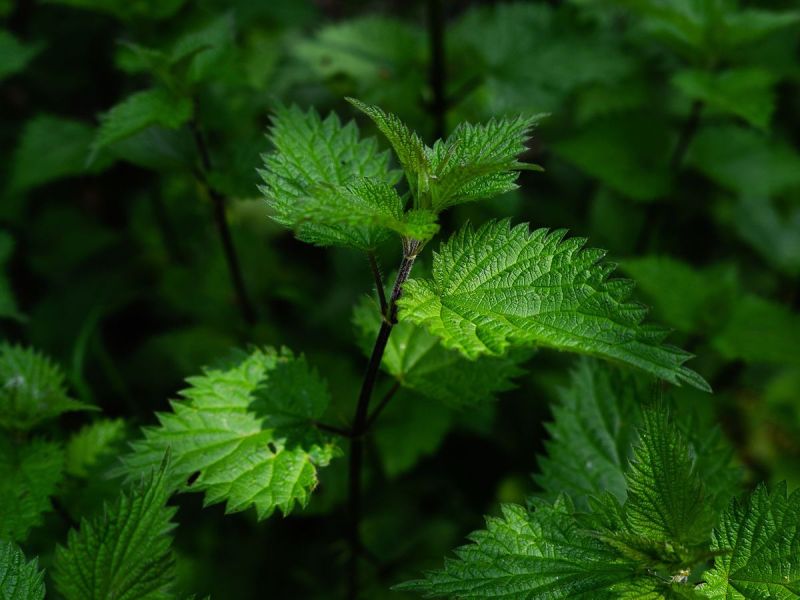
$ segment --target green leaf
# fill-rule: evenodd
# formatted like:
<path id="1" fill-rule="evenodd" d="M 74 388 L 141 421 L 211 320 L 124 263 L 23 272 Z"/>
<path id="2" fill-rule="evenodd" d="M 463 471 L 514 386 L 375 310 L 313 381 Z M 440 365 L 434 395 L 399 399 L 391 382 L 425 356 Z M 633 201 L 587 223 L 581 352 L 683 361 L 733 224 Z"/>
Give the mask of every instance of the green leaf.
<path id="1" fill-rule="evenodd" d="M 13 193 L 22 193 L 39 186 L 62 178 L 88 174 L 96 174 L 108 167 L 111 161 L 107 155 L 100 155 L 90 166 L 86 165 L 94 132 L 90 126 L 81 122 L 48 115 L 39 115 L 26 122 L 12 160 L 9 190 Z"/>
<path id="2" fill-rule="evenodd" d="M 426 397 L 402 390 L 399 390 L 375 423 L 374 439 L 380 454 L 382 464 L 388 477 L 396 477 L 412 468 L 424 457 L 436 452 L 453 423 L 453 413 L 449 408 L 438 402 L 432 402 Z"/>
<path id="3" fill-rule="evenodd" d="M 767 263 L 791 276 L 800 276 L 800 205 L 790 206 L 784 210 L 773 200 L 765 197 L 748 195 L 740 197 L 729 211 L 723 211 L 723 217 L 727 224 L 733 227 L 740 237 L 754 248 Z"/>
<path id="4" fill-rule="evenodd" d="M 679 331 L 687 333 L 699 333 L 717 329 L 724 321 L 733 302 L 740 293 L 735 271 L 728 266 L 698 270 L 683 262 L 669 256 L 646 256 L 621 262 L 621 269 L 635 280 L 645 299 L 652 304 L 654 314 Z"/>
<path id="5" fill-rule="evenodd" d="M 167 483 L 167 460 L 161 467 L 127 490 L 123 491 L 114 502 L 93 518 L 82 520 L 79 530 L 70 530 L 65 547 L 59 546 L 56 551 L 53 577 L 56 587 L 65 600 L 167 600 L 174 597 L 172 589 L 175 578 L 175 558 L 171 548 L 171 532 L 175 525 L 171 521 L 177 509 L 165 505 L 171 493 Z"/>
<path id="6" fill-rule="evenodd" d="M 472 360 L 484 354 L 500 355 L 512 346 L 534 344 L 608 358 L 634 366 L 677 385 L 686 383 L 703 390 L 710 389 L 704 379 L 683 365 L 692 355 L 663 343 L 667 333 L 664 329 L 643 323 L 646 311 L 642 306 L 627 302 L 632 286 L 628 280 L 608 279 L 614 265 L 601 262 L 604 252 L 594 249 L 583 249 L 584 238 L 562 240 L 565 231 L 529 230 L 526 223 L 511 228 L 509 221 L 489 222 L 475 232 L 467 226 L 443 244 L 434 258 L 432 279 L 407 281 L 400 303 L 400 318 L 424 326 L 448 348 L 456 349 Z"/>
<path id="7" fill-rule="evenodd" d="M 592 83 L 604 83 L 615 87 L 634 70 L 635 62 L 620 46 L 618 37 L 606 35 L 589 27 L 576 28 L 565 12 L 552 8 L 549 4 L 522 2 L 504 2 L 491 5 L 474 5 L 452 24 L 448 32 L 448 53 L 450 60 L 457 60 L 458 71 L 454 69 L 453 79 L 464 72 L 464 80 L 454 84 L 454 97 L 459 106 L 466 105 L 481 115 L 504 115 L 518 112 L 541 111 L 561 113 L 574 92 Z M 463 88 L 475 90 L 464 98 Z"/>
<path id="8" fill-rule="evenodd" d="M 687 70 L 677 73 L 672 80 L 674 84 L 691 99 L 703 102 L 711 108 L 720 112 L 738 116 L 756 127 L 767 130 L 775 107 L 775 95 L 773 89 L 776 77 L 768 71 L 757 68 L 743 68 L 714 73 L 698 70 Z"/>
<path id="9" fill-rule="evenodd" d="M 645 202 L 656 200 L 668 194 L 671 187 L 671 178 L 668 167 L 671 136 L 664 123 L 654 119 L 652 115 L 633 114 L 600 119 L 582 128 L 579 133 L 555 143 L 553 149 L 561 157 L 618 192 L 632 199 Z"/>
<path id="10" fill-rule="evenodd" d="M 273 213 L 273 218 L 286 227 L 295 228 L 297 237 L 304 241 L 320 245 L 341 245 L 363 249 L 372 249 L 380 240 L 386 229 L 373 224 L 379 215 L 386 219 L 387 207 L 385 194 L 381 196 L 383 208 L 342 188 L 349 185 L 370 185 L 359 181 L 366 178 L 376 181 L 375 185 L 396 183 L 397 175 L 388 169 L 388 154 L 379 150 L 374 139 L 360 139 L 358 130 L 353 121 L 344 126 L 333 112 L 323 121 L 314 110 L 305 113 L 296 107 L 277 107 L 269 137 L 276 149 L 264 156 L 264 169 L 259 172 L 264 182 L 261 188 Z M 368 216 L 366 224 L 355 217 L 343 223 L 343 209 L 335 204 L 342 201 L 359 206 Z M 335 202 L 326 210 L 331 220 L 330 224 L 320 217 L 320 223 L 305 221 L 313 211 L 307 206 L 318 207 L 327 201 Z M 328 197 L 319 194 L 321 190 L 327 190 Z M 388 205 L 396 202 L 394 198 L 389 198 Z"/>
<path id="11" fill-rule="evenodd" d="M 712 340 L 713 347 L 727 358 L 758 362 L 796 365 L 800 364 L 800 348 L 796 342 L 800 337 L 800 316 L 782 305 L 747 293 L 738 298 L 723 329 Z"/>
<path id="12" fill-rule="evenodd" d="M 292 47 L 293 54 L 310 68 L 320 80 L 326 80 L 340 95 L 343 88 L 348 95 L 356 96 L 379 106 L 392 107 L 417 122 L 416 117 L 424 118 L 424 109 L 419 102 L 419 91 L 428 78 L 425 69 L 427 54 L 424 31 L 417 25 L 384 15 L 370 14 L 348 20 L 324 24 L 312 37 L 301 39 Z"/>
<path id="13" fill-rule="evenodd" d="M 437 337 L 430 334 L 423 328 L 408 322 L 399 322 L 393 329 L 382 360 L 382 369 L 392 375 L 401 385 L 430 399 L 440 401 L 452 407 L 463 407 L 493 400 L 498 393 L 514 388 L 513 379 L 523 373 L 519 366 L 532 355 L 529 351 L 517 351 L 501 357 L 485 356 L 473 361 L 467 359 L 458 352 L 442 347 Z M 364 353 L 368 355 L 381 323 L 380 309 L 376 304 L 366 299 L 355 307 L 353 318 Z"/>
<path id="14" fill-rule="evenodd" d="M 65 469 L 68 474 L 75 477 L 89 477 L 90 469 L 102 459 L 110 454 L 114 449 L 125 437 L 125 421 L 121 419 L 103 419 L 85 426 L 70 438 L 65 449 Z"/>
<path id="15" fill-rule="evenodd" d="M 92 410 L 95 408 L 71 398 L 67 394 L 64 381 L 64 375 L 60 368 L 44 356 L 32 349 L 1 343 L 0 348 L 0 428 L 28 431 L 47 420 L 69 411 Z"/>
<path id="16" fill-rule="evenodd" d="M 632 533 L 654 541 L 691 546 L 700 545 L 707 541 L 714 520 L 706 500 L 702 480 L 703 474 L 698 472 L 687 441 L 670 420 L 667 411 L 662 407 L 644 412 L 639 442 L 634 448 L 634 454 L 626 474 L 628 493 L 624 508 L 627 523 Z"/>
<path id="17" fill-rule="evenodd" d="M 38 44 L 25 44 L 21 42 L 9 32 L 4 30 L 0 30 L 0 81 L 25 69 L 28 64 L 41 51 L 42 46 Z"/>
<path id="18" fill-rule="evenodd" d="M 796 23 L 800 20 L 800 11 L 775 12 L 759 9 L 739 9 L 737 2 L 681 0 L 625 0 L 624 4 L 630 7 L 641 15 L 646 33 L 663 41 L 687 58 L 697 62 L 719 62 L 726 57 L 735 57 L 738 51 L 780 29 Z"/>
<path id="19" fill-rule="evenodd" d="M 147 128 L 156 125 L 171 129 L 177 129 L 191 119 L 193 111 L 192 100 L 186 97 L 177 96 L 163 89 L 152 89 L 134 93 L 101 116 L 99 127 L 92 144 L 93 153 L 116 142 L 126 139 Z"/>
<path id="20" fill-rule="evenodd" d="M 326 466 L 338 452 L 330 437 L 315 429 L 310 422 L 320 416 L 329 399 L 316 375 L 310 373 L 304 359 L 295 359 L 291 354 L 259 349 L 227 369 L 207 370 L 203 375 L 188 379 L 191 387 L 181 392 L 182 399 L 172 403 L 173 412 L 157 414 L 160 425 L 144 428 L 144 438 L 132 443 L 133 453 L 122 458 L 127 473 L 139 473 L 155 466 L 166 450 L 171 448 L 173 460 L 169 481 L 183 490 L 204 492 L 207 505 L 226 501 L 228 512 L 238 512 L 254 506 L 259 519 L 266 518 L 278 509 L 287 515 L 297 503 L 304 507 L 317 483 L 317 468 Z"/>
<path id="21" fill-rule="evenodd" d="M 299 230 L 308 223 L 318 230 L 328 230 L 354 231 L 360 229 L 370 232 L 363 242 L 365 247 L 371 244 L 368 240 L 383 240 L 391 230 L 405 237 L 423 241 L 427 241 L 437 233 L 439 227 L 436 221 L 436 214 L 430 211 L 420 210 L 404 213 L 404 203 L 393 186 L 381 180 L 362 178 L 346 186 L 330 187 L 322 186 L 309 190 L 308 197 L 299 200 L 294 216 L 297 220 L 293 226 L 294 230 Z"/>
<path id="22" fill-rule="evenodd" d="M 430 150 L 415 132 L 411 131 L 397 116 L 386 112 L 376 106 L 368 105 L 354 98 L 347 98 L 348 102 L 371 118 L 377 127 L 390 143 L 405 173 L 413 197 L 418 202 L 421 195 L 428 190 L 432 173 Z M 430 208 L 422 203 L 414 207 Z"/>
<path id="23" fill-rule="evenodd" d="M 788 495 L 786 485 L 782 484 L 771 493 L 762 485 L 749 497 L 742 501 L 734 500 L 723 515 L 712 536 L 712 549 L 720 554 L 715 560 L 714 568 L 703 575 L 706 583 L 701 589 L 706 598 L 724 600 L 787 600 L 800 598 L 800 489 Z"/>
<path id="24" fill-rule="evenodd" d="M 63 465 L 64 461 L 62 448 L 56 443 L 36 439 L 22 446 L 16 446 L 5 435 L 0 435 L 0 538 L 22 541 L 26 539 L 31 529 L 42 524 L 42 514 L 53 509 L 49 498 L 54 495 L 63 477 Z"/>
<path id="25" fill-rule="evenodd" d="M 14 543 L 0 540 L 0 597 L 4 600 L 44 600 L 45 595 L 44 572 L 39 570 L 37 558 L 27 562 L 23 553 Z"/>
<path id="26" fill-rule="evenodd" d="M 641 401 L 647 398 L 647 386 L 627 373 L 606 367 L 596 360 L 581 359 L 571 374 L 569 387 L 560 390 L 559 400 L 552 409 L 553 421 L 546 427 L 551 438 L 545 444 L 547 455 L 539 458 L 540 474 L 535 476 L 536 482 L 543 488 L 545 497 L 552 500 L 563 494 L 569 495 L 579 509 L 588 509 L 590 497 L 610 493 L 620 502 L 624 502 L 628 493 L 625 472 L 634 442 L 638 439 L 637 427 L 642 419 Z"/>
<path id="27" fill-rule="evenodd" d="M 414 206 L 439 212 L 453 205 L 493 197 L 517 188 L 515 183 L 520 169 L 537 167 L 519 162 L 516 157 L 523 152 L 531 129 L 541 116 L 524 118 L 494 119 L 483 125 L 462 124 L 444 141 L 438 140 L 432 150 L 396 116 L 348 97 L 349 102 L 369 116 L 390 142 L 405 172 L 414 200 Z"/>
<path id="28" fill-rule="evenodd" d="M 520 169 L 535 169 L 535 165 L 527 165 L 517 160 L 517 156 L 524 152 L 532 129 L 542 115 L 532 117 L 521 117 L 490 120 L 487 124 L 474 125 L 467 123 L 460 124 L 447 139 L 436 143 L 431 154 L 431 167 L 434 174 L 430 192 L 432 208 L 437 212 L 454 205 L 493 197 L 517 189 L 516 183 Z"/>
<path id="29" fill-rule="evenodd" d="M 615 550 L 589 531 L 584 530 L 573 516 L 573 508 L 567 499 L 561 498 L 551 505 L 541 502 L 536 503 L 534 511 L 529 512 L 521 507 L 510 505 L 503 506 L 501 518 L 487 518 L 487 529 L 470 535 L 472 543 L 457 550 L 455 559 L 446 560 L 443 570 L 427 573 L 425 579 L 406 583 L 395 589 L 421 592 L 430 597 L 450 597 L 464 600 L 494 598 L 528 598 L 610 600 L 619 598 L 612 588 L 635 578 L 635 565 L 620 557 Z"/>
<path id="30" fill-rule="evenodd" d="M 731 125 L 703 127 L 692 142 L 687 157 L 687 162 L 720 186 L 738 193 L 766 197 L 800 185 L 800 154 L 789 145 L 770 138 L 759 131 Z"/>

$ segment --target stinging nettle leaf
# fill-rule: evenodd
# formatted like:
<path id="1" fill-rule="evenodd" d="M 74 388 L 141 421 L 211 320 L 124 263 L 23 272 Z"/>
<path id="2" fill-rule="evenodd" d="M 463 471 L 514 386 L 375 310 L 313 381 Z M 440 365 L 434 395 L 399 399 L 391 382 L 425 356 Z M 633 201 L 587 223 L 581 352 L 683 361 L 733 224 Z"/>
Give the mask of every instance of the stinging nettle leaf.
<path id="1" fill-rule="evenodd" d="M 66 546 L 59 546 L 56 551 L 53 579 L 58 590 L 65 600 L 167 600 L 174 597 L 172 590 L 175 579 L 175 556 L 171 549 L 171 532 L 175 525 L 171 521 L 177 509 L 165 505 L 171 493 L 167 482 L 168 460 L 164 459 L 160 467 L 120 494 L 112 504 L 105 506 L 101 514 L 82 520 L 79 530 L 70 530 Z"/>
<path id="2" fill-rule="evenodd" d="M 634 447 L 634 453 L 626 474 L 628 496 L 624 506 L 626 521 L 632 533 L 654 541 L 691 546 L 704 544 L 707 540 L 713 523 L 701 478 L 703 474 L 698 472 L 687 441 L 670 420 L 666 409 L 662 407 L 644 411 L 639 441 Z"/>
<path id="3" fill-rule="evenodd" d="M 500 357 L 486 355 L 472 362 L 456 351 L 444 348 L 436 337 L 427 332 L 424 328 L 408 322 L 400 322 L 394 326 L 383 357 L 382 368 L 391 375 L 403 386 L 433 400 L 438 400 L 451 407 L 459 408 L 493 400 L 497 394 L 515 388 L 513 379 L 523 373 L 521 365 L 531 357 L 530 350 L 519 350 Z M 354 308 L 353 320 L 364 352 L 368 356 L 381 322 L 380 308 L 374 303 L 366 299 Z"/>
<path id="4" fill-rule="evenodd" d="M 208 370 L 202 375 L 188 380 L 191 387 L 181 392 L 182 399 L 172 402 L 172 412 L 157 414 L 160 425 L 143 428 L 144 438 L 132 443 L 133 452 L 123 459 L 125 472 L 135 475 L 154 467 L 167 449 L 171 449 L 173 460 L 170 471 L 170 483 L 180 490 L 204 492 L 207 505 L 226 501 L 227 512 L 239 512 L 254 507 L 260 520 L 269 517 L 277 508 L 286 515 L 298 504 L 305 506 L 318 481 L 316 469 L 326 466 L 338 452 L 330 436 L 316 429 L 311 422 L 320 416 L 329 401 L 327 390 L 310 370 L 303 359 L 296 359 L 289 353 L 267 349 L 254 351 L 241 361 L 224 370 Z M 272 377 L 292 378 L 288 382 L 268 381 Z"/>
<path id="5" fill-rule="evenodd" d="M 390 143 L 404 171 L 413 196 L 417 200 L 426 192 L 430 184 L 431 170 L 431 163 L 430 150 L 416 133 L 412 131 L 396 116 L 386 112 L 378 107 L 369 105 L 353 98 L 346 98 L 349 103 L 372 119 L 375 124 Z M 421 208 L 429 208 L 421 204 Z"/>
<path id="6" fill-rule="evenodd" d="M 531 130 L 544 114 L 531 117 L 520 117 L 490 120 L 487 124 L 474 125 L 467 123 L 460 124 L 446 140 L 436 141 L 431 154 L 431 161 L 434 177 L 431 186 L 431 203 L 434 210 L 439 211 L 454 205 L 493 197 L 516 189 L 519 170 L 542 170 L 538 166 L 519 162 L 516 157 L 526 150 L 525 142 L 530 138 Z"/>
<path id="7" fill-rule="evenodd" d="M 35 439 L 21 446 L 15 444 L 5 436 L 0 433 L 0 539 L 10 539 L 21 542 L 27 538 L 31 529 L 42 524 L 44 514 L 52 509 L 51 498 L 56 492 L 63 478 L 64 462 L 63 451 L 58 443 Z"/>
<path id="8" fill-rule="evenodd" d="M 585 239 L 579 238 L 563 239 L 565 231 L 529 230 L 526 223 L 511 228 L 509 221 L 492 221 L 475 231 L 466 226 L 444 243 L 434 257 L 433 278 L 407 281 L 400 302 L 400 319 L 423 325 L 447 347 L 458 350 L 471 360 L 483 354 L 502 355 L 509 347 L 534 344 L 606 358 L 629 364 L 677 385 L 685 383 L 706 391 L 710 389 L 704 379 L 684 365 L 691 354 L 663 343 L 668 331 L 645 323 L 646 308 L 628 301 L 632 288 L 632 281 L 608 278 L 614 264 L 602 262 L 604 251 L 584 248 Z"/>
<path id="9" fill-rule="evenodd" d="M 14 543 L 0 540 L 0 597 L 4 600 L 44 600 L 45 594 L 44 573 L 38 569 L 38 562 L 36 558 L 28 562 L 22 552 Z"/>
<path id="10" fill-rule="evenodd" d="M 541 170 L 539 166 L 526 164 L 517 160 L 517 156 L 526 150 L 525 143 L 533 126 L 542 116 L 494 119 L 485 124 L 475 125 L 466 123 L 459 125 L 447 139 L 437 141 L 431 149 L 397 117 L 373 106 L 348 97 L 349 102 L 369 116 L 391 144 L 406 175 L 414 201 L 414 206 L 439 212 L 453 205 L 492 197 L 515 189 L 519 170 Z"/>
<path id="11" fill-rule="evenodd" d="M 572 372 L 569 386 L 560 390 L 559 400 L 553 407 L 553 422 L 546 426 L 551 439 L 545 443 L 546 455 L 539 458 L 540 474 L 535 476 L 536 482 L 543 488 L 545 497 L 553 501 L 561 494 L 568 494 L 579 508 L 587 509 L 590 497 L 610 493 L 620 502 L 624 502 L 627 494 L 625 472 L 634 442 L 638 439 L 637 426 L 641 421 L 641 402 L 647 398 L 647 387 L 630 374 L 609 367 L 596 360 L 582 358 Z"/>
<path id="12" fill-rule="evenodd" d="M 65 448 L 64 454 L 65 458 L 65 469 L 68 474 L 75 477 L 88 477 L 91 469 L 102 459 L 112 453 L 114 449 L 125 437 L 125 421 L 121 419 L 102 419 L 85 426 L 70 438 Z"/>
<path id="13" fill-rule="evenodd" d="M 366 227 L 377 232 L 383 229 L 384 233 L 377 233 L 377 237 L 385 237 L 385 233 L 393 231 L 405 237 L 421 241 L 427 241 L 437 233 L 439 227 L 436 221 L 436 214 L 430 211 L 420 210 L 404 213 L 404 202 L 392 185 L 377 179 L 362 178 L 348 185 L 335 187 L 321 186 L 309 190 L 307 197 L 298 200 L 298 207 L 295 213 L 296 222 L 293 227 L 298 231 L 306 222 L 317 227 Z"/>
<path id="14" fill-rule="evenodd" d="M 276 149 L 263 156 L 264 168 L 259 172 L 265 184 L 260 187 L 277 222 L 294 230 L 298 239 L 321 246 L 340 245 L 367 250 L 374 248 L 386 235 L 387 229 L 380 221 L 395 223 L 397 200 L 393 197 L 387 199 L 386 188 L 397 181 L 397 173 L 389 170 L 388 153 L 380 151 L 374 138 L 361 139 L 354 121 L 343 125 L 334 113 L 323 120 L 315 111 L 303 112 L 299 108 L 278 106 L 268 136 Z M 379 197 L 357 195 L 350 186 L 374 187 L 384 185 Z M 354 206 L 359 207 L 359 213 L 348 216 L 347 211 Z M 315 215 L 315 210 L 321 207 L 323 211 Z"/>
<path id="15" fill-rule="evenodd" d="M 574 508 L 567 498 L 561 497 L 551 505 L 541 501 L 535 502 L 535 509 L 531 511 L 512 505 L 503 506 L 501 517 L 487 519 L 487 529 L 470 535 L 473 544 L 459 548 L 454 559 L 447 559 L 442 570 L 427 573 L 424 579 L 403 584 L 396 589 L 421 592 L 428 597 L 447 597 L 468 600 L 495 598 L 612 600 L 620 598 L 613 588 L 637 580 L 636 565 L 624 558 L 592 532 L 584 530 L 573 516 Z"/>
<path id="16" fill-rule="evenodd" d="M 43 422 L 70 411 L 93 410 L 93 407 L 73 399 L 68 396 L 64 380 L 64 375 L 60 368 L 44 356 L 32 349 L 2 343 L 0 349 L 0 428 L 28 431 Z"/>
<path id="17" fill-rule="evenodd" d="M 177 129 L 191 119 L 193 111 L 192 99 L 182 96 L 177 96 L 166 90 L 156 88 L 135 93 L 113 107 L 100 117 L 100 124 L 92 145 L 93 156 L 99 150 L 121 140 L 128 138 L 150 126 L 158 125 L 170 129 Z"/>
<path id="18" fill-rule="evenodd" d="M 720 554 L 714 560 L 714 568 L 703 575 L 706 582 L 701 589 L 705 597 L 718 600 L 795 600 L 800 597 L 800 489 L 789 494 L 784 482 L 770 493 L 763 484 L 746 499 L 733 501 L 723 515 L 712 536 L 712 550 Z"/>

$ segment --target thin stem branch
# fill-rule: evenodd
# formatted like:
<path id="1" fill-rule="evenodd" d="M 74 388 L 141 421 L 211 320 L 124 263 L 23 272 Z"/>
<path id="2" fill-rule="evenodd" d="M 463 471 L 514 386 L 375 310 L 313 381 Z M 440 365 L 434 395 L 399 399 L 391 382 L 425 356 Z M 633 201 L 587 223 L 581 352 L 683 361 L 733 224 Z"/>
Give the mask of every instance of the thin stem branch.
<path id="1" fill-rule="evenodd" d="M 698 100 L 693 103 L 689 114 L 683 124 L 677 142 L 670 158 L 669 167 L 673 174 L 679 173 L 690 145 L 699 128 L 704 104 Z M 642 254 L 660 228 L 662 222 L 667 216 L 668 207 L 664 203 L 652 202 L 647 207 L 644 221 L 635 245 L 636 254 Z"/>
<path id="2" fill-rule="evenodd" d="M 693 102 L 690 113 L 684 123 L 670 161 L 670 167 L 673 172 L 677 172 L 681 167 L 689 146 L 699 127 L 701 117 L 703 108 L 703 103 L 697 100 Z"/>
<path id="3" fill-rule="evenodd" d="M 383 397 L 380 402 L 376 407 L 369 415 L 365 427 L 368 431 L 372 425 L 400 388 L 400 382 L 396 380 L 391 387 Z"/>
<path id="4" fill-rule="evenodd" d="M 363 546 L 359 531 L 362 511 L 361 502 L 362 469 L 364 449 L 364 436 L 369 424 L 369 406 L 384 352 L 393 327 L 397 320 L 397 302 L 401 296 L 403 287 L 411 272 L 420 244 L 414 241 L 404 243 L 404 256 L 399 269 L 389 301 L 388 312 L 382 322 L 367 366 L 359 396 L 351 431 L 349 466 L 348 535 L 350 550 L 350 560 L 348 572 L 348 599 L 357 600 L 359 593 L 359 560 Z"/>
<path id="5" fill-rule="evenodd" d="M 446 72 L 445 59 L 445 41 L 443 0 L 428 0 L 427 4 L 428 14 L 428 31 L 430 58 L 429 79 L 432 95 L 430 107 L 434 123 L 434 139 L 444 138 L 446 131 L 446 117 L 448 100 L 445 91 Z"/>
<path id="6" fill-rule="evenodd" d="M 312 423 L 315 428 L 325 431 L 344 437 L 348 438 L 352 437 L 351 430 L 343 428 L 316 421 Z"/>
<path id="7" fill-rule="evenodd" d="M 375 255 L 373 252 L 369 252 L 368 257 L 370 268 L 372 272 L 379 300 L 381 313 L 384 318 L 388 318 L 388 308 L 383 281 L 380 268 Z"/>
<path id="8" fill-rule="evenodd" d="M 189 124 L 202 165 L 204 171 L 198 175 L 198 179 L 205 189 L 212 202 L 212 214 L 221 242 L 229 274 L 242 315 L 246 322 L 251 325 L 256 322 L 256 314 L 248 295 L 239 260 L 232 238 L 225 210 L 226 198 L 209 184 L 206 176 L 212 171 L 212 163 L 204 135 L 197 122 L 193 119 Z"/>

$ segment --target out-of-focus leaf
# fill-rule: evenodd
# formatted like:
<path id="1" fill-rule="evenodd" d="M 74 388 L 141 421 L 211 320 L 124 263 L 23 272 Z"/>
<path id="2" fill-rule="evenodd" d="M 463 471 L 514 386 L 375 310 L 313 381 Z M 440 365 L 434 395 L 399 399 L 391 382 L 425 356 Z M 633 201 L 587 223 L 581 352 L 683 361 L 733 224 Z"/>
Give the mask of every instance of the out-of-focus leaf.
<path id="1" fill-rule="evenodd" d="M 671 137 L 665 126 L 650 115 L 627 115 L 614 118 L 606 118 L 587 125 L 573 136 L 557 142 L 553 148 L 557 154 L 589 175 L 629 198 L 641 201 L 652 201 L 664 196 L 670 191 L 671 181 L 668 166 Z"/>
<path id="2" fill-rule="evenodd" d="M 20 41 L 10 33 L 4 30 L 0 29 L 0 81 L 25 69 L 25 68 L 41 50 L 42 46 L 38 44 L 25 44 Z"/>
<path id="3" fill-rule="evenodd" d="M 13 193 L 21 193 L 36 187 L 62 178 L 74 176 L 96 174 L 109 166 L 110 158 L 101 152 L 91 164 L 87 164 L 94 132 L 89 125 L 78 121 L 42 114 L 26 122 L 12 160 L 9 190 Z"/>
<path id="4" fill-rule="evenodd" d="M 722 187 L 737 193 L 756 196 L 769 196 L 800 184 L 800 154 L 789 146 L 758 131 L 732 125 L 716 125 L 702 128 L 692 142 L 687 157 L 687 162 Z"/>
<path id="5" fill-rule="evenodd" d="M 738 116 L 753 125 L 762 129 L 767 129 L 775 108 L 775 95 L 773 89 L 776 77 L 765 69 L 755 68 L 729 70 L 715 74 L 700 70 L 688 70 L 677 73 L 672 82 L 691 99 L 702 102 L 713 110 Z"/>
<path id="6" fill-rule="evenodd" d="M 737 301 L 725 326 L 713 339 L 713 346 L 727 358 L 757 362 L 800 365 L 800 346 L 797 342 L 800 337 L 800 315 L 777 303 L 751 295 L 745 295 Z"/>

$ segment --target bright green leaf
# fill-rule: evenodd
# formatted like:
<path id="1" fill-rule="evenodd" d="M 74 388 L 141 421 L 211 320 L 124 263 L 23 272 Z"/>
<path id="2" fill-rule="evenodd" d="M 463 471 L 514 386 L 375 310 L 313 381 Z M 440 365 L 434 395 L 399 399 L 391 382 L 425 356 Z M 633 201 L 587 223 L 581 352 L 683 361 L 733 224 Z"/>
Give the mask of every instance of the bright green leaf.
<path id="1" fill-rule="evenodd" d="M 632 286 L 630 281 L 608 278 L 614 266 L 600 261 L 605 253 L 595 249 L 583 249 L 583 238 L 562 239 L 565 231 L 529 230 L 525 223 L 512 228 L 507 221 L 488 223 L 476 231 L 467 226 L 442 245 L 434 259 L 432 279 L 407 281 L 400 303 L 400 318 L 424 326 L 441 340 L 445 347 L 456 349 L 472 360 L 483 354 L 500 355 L 512 346 L 534 344 L 603 357 L 632 365 L 677 385 L 684 383 L 708 391 L 708 384 L 696 373 L 683 365 L 692 355 L 663 343 L 667 333 L 664 329 L 643 323 L 647 309 L 628 301 Z"/>
<path id="2" fill-rule="evenodd" d="M 403 386 L 433 400 L 438 400 L 452 407 L 464 407 L 491 400 L 499 393 L 514 388 L 513 379 L 523 373 L 519 366 L 530 357 L 530 351 L 517 351 L 501 357 L 485 356 L 473 361 L 467 359 L 456 351 L 443 348 L 438 339 L 423 328 L 408 322 L 399 322 L 393 329 L 383 357 L 382 368 L 394 377 Z M 354 312 L 354 320 L 364 352 L 368 354 L 381 322 L 380 310 L 375 304 L 367 300 L 358 305 Z"/>
<path id="3" fill-rule="evenodd" d="M 357 127 L 353 122 L 343 126 L 336 115 L 332 114 L 323 120 L 313 110 L 305 113 L 296 107 L 277 107 L 269 137 L 275 147 L 274 151 L 264 156 L 265 167 L 260 173 L 265 185 L 261 188 L 273 212 L 273 218 L 286 227 L 295 228 L 298 239 L 320 245 L 342 245 L 368 250 L 378 243 L 384 230 L 372 224 L 374 213 L 381 214 L 379 207 L 373 206 L 366 224 L 355 225 L 342 221 L 342 212 L 335 204 L 325 210 L 338 218 L 329 223 L 303 222 L 308 215 L 306 204 L 311 198 L 312 206 L 324 204 L 325 197 L 314 199 L 317 190 L 339 190 L 364 178 L 391 185 L 397 181 L 396 174 L 388 170 L 388 154 L 379 150 L 374 139 L 360 139 Z M 358 196 L 344 199 L 352 204 L 371 206 Z M 338 201 L 335 195 L 327 200 Z"/>
<path id="4" fill-rule="evenodd" d="M 153 468 L 167 449 L 171 449 L 173 459 L 169 480 L 183 490 L 204 492 L 207 505 L 226 501 L 228 513 L 242 511 L 254 506 L 260 519 L 266 518 L 278 508 L 287 515 L 297 503 L 305 507 L 317 482 L 317 468 L 326 466 L 338 451 L 329 436 L 315 429 L 311 421 L 319 417 L 328 402 L 327 393 L 302 360 L 270 350 L 257 350 L 231 367 L 221 370 L 207 370 L 204 375 L 188 379 L 191 387 L 181 392 L 182 399 L 172 402 L 173 412 L 158 414 L 159 425 L 144 428 L 144 438 L 132 443 L 133 453 L 123 458 L 126 471 L 133 474 Z M 287 382 L 275 379 L 283 377 L 291 378 Z"/>

